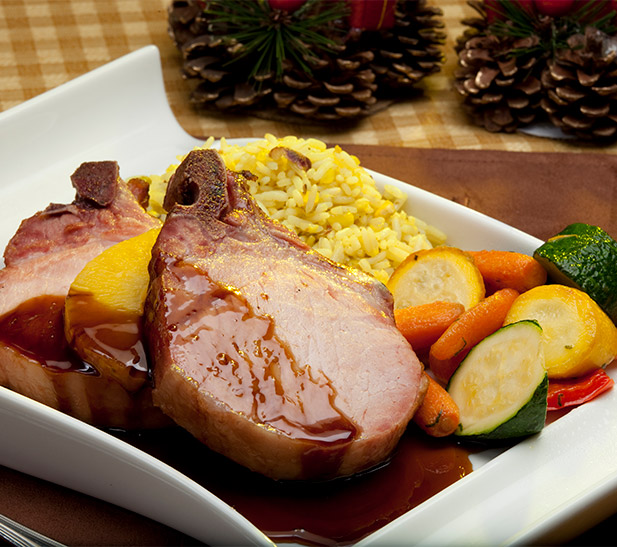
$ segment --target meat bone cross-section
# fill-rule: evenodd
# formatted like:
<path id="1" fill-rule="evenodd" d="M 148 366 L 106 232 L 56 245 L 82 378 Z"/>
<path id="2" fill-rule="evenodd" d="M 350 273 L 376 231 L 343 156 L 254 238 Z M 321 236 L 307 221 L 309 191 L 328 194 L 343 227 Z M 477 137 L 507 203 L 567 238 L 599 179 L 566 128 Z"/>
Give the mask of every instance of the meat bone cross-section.
<path id="1" fill-rule="evenodd" d="M 421 363 L 395 327 L 390 292 L 375 279 L 327 260 L 309 248 L 282 225 L 267 218 L 247 191 L 244 175 L 227 171 L 216 150 L 200 150 L 189 153 L 172 178 L 164 201 L 168 216 L 153 249 L 150 271 L 151 281 L 144 314 L 144 329 L 153 369 L 155 404 L 206 445 L 254 471 L 278 479 L 322 479 L 349 475 L 375 466 L 390 456 L 425 392 Z"/>
<path id="2" fill-rule="evenodd" d="M 146 213 L 120 176 L 117 163 L 109 161 L 83 163 L 71 177 L 77 195 L 71 204 L 53 204 L 22 222 L 4 251 L 5 268 L 0 271 L 0 384 L 24 395 L 90 423 L 100 426 L 129 428 L 158 426 L 170 421 L 152 404 L 151 391 L 145 363 L 140 363 L 144 370 L 135 372 L 144 376 L 143 389 L 130 391 L 115 380 L 100 373 L 92 363 L 85 362 L 68 346 L 64 333 L 64 303 L 71 283 L 89 261 L 114 244 L 160 226 L 160 222 Z"/>

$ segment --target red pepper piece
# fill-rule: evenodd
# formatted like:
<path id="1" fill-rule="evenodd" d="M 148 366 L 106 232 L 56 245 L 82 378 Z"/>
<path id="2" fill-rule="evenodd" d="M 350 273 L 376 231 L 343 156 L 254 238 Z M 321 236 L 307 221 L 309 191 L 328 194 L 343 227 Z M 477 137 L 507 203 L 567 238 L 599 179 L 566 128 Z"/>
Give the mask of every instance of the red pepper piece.
<path id="1" fill-rule="evenodd" d="M 608 389 L 612 388 L 614 381 L 601 367 L 592 372 L 578 378 L 564 379 L 553 379 L 549 380 L 548 396 L 548 410 L 558 410 L 570 406 L 580 405 L 594 398 Z"/>

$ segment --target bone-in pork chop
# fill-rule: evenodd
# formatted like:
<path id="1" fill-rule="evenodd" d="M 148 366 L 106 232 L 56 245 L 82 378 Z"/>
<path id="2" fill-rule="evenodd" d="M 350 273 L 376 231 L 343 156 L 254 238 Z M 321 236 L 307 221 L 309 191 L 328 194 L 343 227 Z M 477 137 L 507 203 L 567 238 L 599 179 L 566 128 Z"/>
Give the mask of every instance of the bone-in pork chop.
<path id="1" fill-rule="evenodd" d="M 153 369 L 155 402 L 175 421 L 213 449 L 258 472 L 277 479 L 312 479 L 348 475 L 373 467 L 387 458 L 395 447 L 425 392 L 421 363 L 394 325 L 391 295 L 381 283 L 368 276 L 329 261 L 312 250 L 281 225 L 265 217 L 248 192 L 242 175 L 227 171 L 218 153 L 210 150 L 192 151 L 173 175 L 164 204 L 169 213 L 152 253 L 150 288 L 145 309 L 145 332 Z"/>
<path id="2" fill-rule="evenodd" d="M 130 393 L 119 383 L 99 373 L 91 363 L 84 363 L 68 346 L 64 335 L 63 314 L 65 297 L 72 282 L 87 262 L 112 245 L 159 226 L 160 222 L 147 214 L 121 179 L 116 162 L 89 162 L 81 165 L 70 178 L 76 191 L 76 199 L 68 205 L 52 204 L 42 211 L 23 221 L 4 251 L 5 268 L 0 271 L 0 384 L 38 401 L 96 425 L 119 427 L 147 427 L 167 422 L 165 416 L 153 406 L 149 387 Z M 144 370 L 138 373 L 147 378 L 145 363 L 140 363 Z"/>

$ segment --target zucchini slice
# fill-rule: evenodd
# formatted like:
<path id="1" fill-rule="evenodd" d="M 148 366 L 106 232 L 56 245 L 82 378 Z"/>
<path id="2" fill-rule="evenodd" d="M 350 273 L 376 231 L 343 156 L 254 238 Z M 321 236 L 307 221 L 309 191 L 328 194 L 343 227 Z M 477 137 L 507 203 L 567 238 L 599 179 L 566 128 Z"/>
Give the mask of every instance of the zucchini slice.
<path id="1" fill-rule="evenodd" d="M 617 323 L 617 243 L 609 234 L 599 227 L 582 223 L 575 223 L 567 227 L 536 250 L 533 257 L 544 266 L 553 282 L 571 286 L 584 291 L 591 296 L 615 323 Z"/>
<path id="2" fill-rule="evenodd" d="M 471 308 L 485 296 L 485 285 L 481 274 L 470 255 L 457 248 L 442 246 L 419 251 L 411 254 L 398 266 L 389 279 L 387 286 L 393 295 L 395 309 L 426 304 L 438 301 L 460 303 L 467 309 Z"/>
<path id="3" fill-rule="evenodd" d="M 473 348 L 451 378 L 447 390 L 460 409 L 460 425 L 455 435 L 474 440 L 496 440 L 520 438 L 539 432 L 544 426 L 546 417 L 548 380 L 544 364 L 542 330 L 536 321 L 525 320 L 501 328 Z"/>

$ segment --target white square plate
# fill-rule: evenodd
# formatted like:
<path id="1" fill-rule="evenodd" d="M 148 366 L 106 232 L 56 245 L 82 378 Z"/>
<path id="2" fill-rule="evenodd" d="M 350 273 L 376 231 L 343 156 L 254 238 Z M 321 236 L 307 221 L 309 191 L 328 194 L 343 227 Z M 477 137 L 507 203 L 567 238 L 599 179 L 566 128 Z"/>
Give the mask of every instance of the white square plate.
<path id="1" fill-rule="evenodd" d="M 430 545 L 492 545 L 566 541 L 617 510 L 617 390 L 612 390 L 588 405 L 576 408 L 538 434 L 505 451 L 485 451 L 473 457 L 474 472 L 361 541 L 361 545 L 421 544 Z M 4 173 L 0 188 L 0 249 L 4 248 L 21 221 L 52 202 L 68 202 L 74 198 L 68 177 L 84 161 L 117 160 L 123 177 L 160 172 L 201 142 L 185 133 L 173 116 L 165 96 L 158 50 L 150 45 L 12 109 L 0 114 L 0 160 Z M 271 544 L 270 540 L 245 518 L 202 487 L 162 462 L 103 432 L 6 389 L 0 387 L 0 464 L 111 502 L 161 522 L 209 544 Z M 447 232 L 450 244 L 470 249 L 493 248 L 531 253 L 542 242 L 498 221 L 420 189 L 373 172 L 378 185 L 395 184 L 409 194 L 408 211 Z M 44 458 L 40 446 L 46 446 Z"/>

